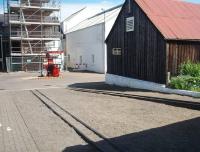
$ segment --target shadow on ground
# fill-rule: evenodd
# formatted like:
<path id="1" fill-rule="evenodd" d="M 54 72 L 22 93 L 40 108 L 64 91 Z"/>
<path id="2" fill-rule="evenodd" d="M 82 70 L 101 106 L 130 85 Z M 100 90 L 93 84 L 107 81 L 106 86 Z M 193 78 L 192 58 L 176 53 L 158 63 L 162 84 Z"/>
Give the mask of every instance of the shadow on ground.
<path id="1" fill-rule="evenodd" d="M 110 91 L 120 91 L 122 92 L 133 91 L 137 92 L 135 91 L 151 92 L 152 92 L 152 91 L 137 89 L 130 88 L 124 87 L 115 86 L 106 84 L 105 82 L 90 82 L 88 83 L 78 83 L 70 85 L 68 86 L 71 88 L 76 88 L 87 89 L 102 90 L 107 91 L 105 90 Z"/>
<path id="2" fill-rule="evenodd" d="M 115 86 L 108 85 L 103 82 L 94 82 L 90 83 L 78 83 L 70 85 L 68 87 L 76 91 L 92 93 L 97 94 L 101 94 L 114 96 L 130 98 L 139 100 L 157 103 L 164 104 L 176 107 L 186 108 L 194 110 L 200 110 L 200 102 L 188 101 L 190 100 L 175 99 L 163 98 L 159 97 L 159 94 L 156 98 L 155 96 L 153 97 L 144 93 L 146 92 L 151 92 L 149 91 L 142 90 L 136 89 L 126 88 Z M 141 92 L 145 94 L 144 95 L 138 95 L 133 93 L 135 92 Z M 133 94 L 131 94 L 127 92 L 131 92 Z M 108 92 L 111 91 L 113 92 Z"/>
<path id="3" fill-rule="evenodd" d="M 115 144 L 121 149 L 125 152 L 200 152 L 200 117 L 193 119 L 161 127 L 130 134 L 117 137 L 110 139 L 109 140 L 113 142 Z M 76 145 L 78 146 L 68 147 L 62 152 L 87 152 L 88 145 L 83 146 L 81 145 Z M 99 145 L 103 145 L 101 144 L 105 141 L 100 141 L 95 144 Z"/>

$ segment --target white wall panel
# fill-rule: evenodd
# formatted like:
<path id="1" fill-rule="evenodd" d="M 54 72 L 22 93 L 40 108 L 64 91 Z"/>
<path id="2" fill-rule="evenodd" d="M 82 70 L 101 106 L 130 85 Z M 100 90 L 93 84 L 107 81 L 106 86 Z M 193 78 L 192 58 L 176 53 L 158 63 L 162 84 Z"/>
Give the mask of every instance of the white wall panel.
<path id="1" fill-rule="evenodd" d="M 70 55 L 70 62 L 68 59 L 68 67 L 78 68 L 80 70 L 87 70 L 96 72 L 101 73 L 105 73 L 105 66 L 106 68 L 105 61 L 105 46 L 104 42 L 105 38 L 104 31 L 104 24 L 100 24 L 90 27 L 67 34 L 66 38 L 67 50 L 67 54 Z M 80 59 L 82 55 L 82 63 L 80 63 Z M 94 57 L 94 64 L 93 61 L 93 55 Z"/>

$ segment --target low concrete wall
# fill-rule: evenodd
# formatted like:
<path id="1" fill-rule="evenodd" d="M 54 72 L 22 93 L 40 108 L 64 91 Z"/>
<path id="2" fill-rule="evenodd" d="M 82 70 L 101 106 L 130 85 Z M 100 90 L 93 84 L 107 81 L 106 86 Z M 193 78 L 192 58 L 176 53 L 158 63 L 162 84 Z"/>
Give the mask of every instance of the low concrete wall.
<path id="1" fill-rule="evenodd" d="M 160 92 L 163 93 L 176 94 L 181 95 L 195 97 L 199 97 L 200 99 L 200 94 L 199 92 L 195 92 L 191 91 L 181 90 L 166 88 L 166 86 L 164 85 L 151 82 L 145 81 L 140 80 L 131 78 L 124 77 L 111 74 L 106 74 L 106 83 L 111 85 L 115 85 L 119 86 L 126 87 L 134 88 L 147 90 Z"/>

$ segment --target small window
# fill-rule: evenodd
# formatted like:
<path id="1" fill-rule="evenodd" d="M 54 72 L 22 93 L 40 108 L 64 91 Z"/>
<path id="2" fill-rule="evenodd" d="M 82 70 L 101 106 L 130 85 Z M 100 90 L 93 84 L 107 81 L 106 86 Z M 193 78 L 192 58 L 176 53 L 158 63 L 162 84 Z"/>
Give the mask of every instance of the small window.
<path id="1" fill-rule="evenodd" d="M 126 18 L 126 32 L 130 32 L 134 31 L 134 17 L 130 17 Z"/>
<path id="2" fill-rule="evenodd" d="M 96 63 L 95 62 L 95 56 L 96 55 L 92 54 L 92 64 Z"/>
<path id="3" fill-rule="evenodd" d="M 112 51 L 113 56 L 114 55 L 118 55 L 118 56 L 122 54 L 121 48 L 113 48 Z"/>

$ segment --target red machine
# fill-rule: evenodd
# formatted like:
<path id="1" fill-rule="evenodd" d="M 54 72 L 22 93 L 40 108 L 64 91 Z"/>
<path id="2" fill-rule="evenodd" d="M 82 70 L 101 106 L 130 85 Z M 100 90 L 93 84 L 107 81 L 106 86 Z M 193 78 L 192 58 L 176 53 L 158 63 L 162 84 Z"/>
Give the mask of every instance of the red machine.
<path id="1" fill-rule="evenodd" d="M 46 63 L 45 68 L 47 72 L 47 76 L 58 77 L 60 76 L 60 70 L 59 65 L 54 63 L 54 59 L 58 57 L 55 56 L 50 54 L 52 52 L 48 52 L 46 55 L 47 61 L 47 65 Z"/>

